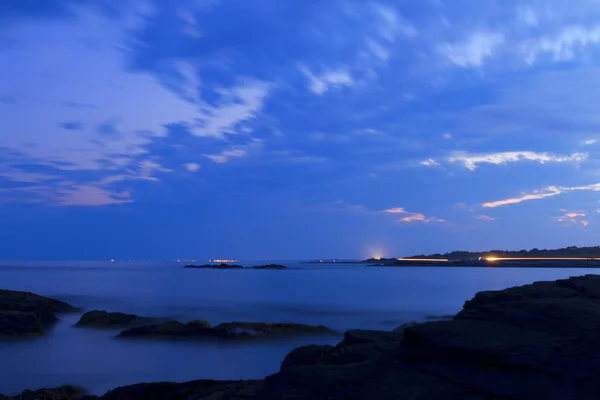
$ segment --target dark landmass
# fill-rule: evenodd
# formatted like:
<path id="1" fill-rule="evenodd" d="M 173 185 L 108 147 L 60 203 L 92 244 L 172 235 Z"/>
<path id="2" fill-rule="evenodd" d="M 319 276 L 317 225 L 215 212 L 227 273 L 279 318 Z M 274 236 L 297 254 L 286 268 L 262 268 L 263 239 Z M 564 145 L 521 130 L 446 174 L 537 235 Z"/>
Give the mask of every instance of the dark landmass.
<path id="1" fill-rule="evenodd" d="M 220 264 L 215 264 L 193 265 L 186 265 L 182 268 L 201 269 L 244 269 L 244 267 L 240 265 L 236 264 L 232 264 L 222 263 Z"/>
<path id="2" fill-rule="evenodd" d="M 199 320 L 186 323 L 182 323 L 177 321 L 170 321 L 158 324 L 146 325 L 128 329 L 120 333 L 117 337 L 122 338 L 156 338 L 179 339 L 201 339 L 205 338 L 224 339 L 252 339 L 313 334 L 335 334 L 336 332 L 324 326 L 312 326 L 300 324 L 288 323 L 267 323 L 237 322 L 223 323 L 213 327 L 207 322 Z"/>
<path id="3" fill-rule="evenodd" d="M 406 325 L 393 332 L 357 330 L 348 331 L 337 346 L 304 346 L 291 351 L 283 361 L 280 371 L 260 381 L 213 381 L 203 380 L 180 383 L 145 383 L 117 388 L 101 396 L 101 400 L 215 399 L 224 400 L 298 400 L 321 399 L 350 400 L 394 399 L 447 400 L 490 400 L 494 399 L 517 400 L 541 399 L 552 400 L 596 400 L 600 391 L 600 336 L 597 331 L 600 318 L 600 275 L 588 275 L 549 282 L 540 282 L 504 290 L 481 292 L 465 303 L 463 309 L 451 320 Z M 58 390 L 51 396 L 29 392 L 27 397 L 0 397 L 1 400 L 32 399 L 72 400 L 78 397 L 63 394 Z"/>
<path id="4" fill-rule="evenodd" d="M 406 258 L 441 258 L 451 260 L 477 260 L 481 257 L 498 257 L 503 258 L 507 257 L 516 258 L 532 258 L 547 257 L 545 258 L 560 257 L 587 258 L 600 258 L 600 246 L 584 247 L 570 246 L 570 247 L 555 249 L 537 249 L 513 251 L 507 250 L 493 250 L 477 252 L 461 251 L 455 251 L 441 254 L 421 255 L 414 256 Z"/>
<path id="5" fill-rule="evenodd" d="M 146 318 L 131 314 L 127 314 L 119 312 L 109 312 L 97 310 L 93 310 L 84 314 L 76 324 L 75 326 L 82 327 L 105 328 L 120 328 L 148 323 L 154 321 L 150 318 Z"/>
<path id="6" fill-rule="evenodd" d="M 268 264 L 266 265 L 253 266 L 250 268 L 255 269 L 263 269 L 278 270 L 289 269 L 286 266 L 278 264 Z"/>
<path id="7" fill-rule="evenodd" d="M 42 335 L 48 327 L 58 320 L 56 313 L 70 312 L 77 311 L 75 308 L 68 304 L 57 300 L 27 292 L 4 290 L 0 290 L 0 337 L 18 337 Z"/>

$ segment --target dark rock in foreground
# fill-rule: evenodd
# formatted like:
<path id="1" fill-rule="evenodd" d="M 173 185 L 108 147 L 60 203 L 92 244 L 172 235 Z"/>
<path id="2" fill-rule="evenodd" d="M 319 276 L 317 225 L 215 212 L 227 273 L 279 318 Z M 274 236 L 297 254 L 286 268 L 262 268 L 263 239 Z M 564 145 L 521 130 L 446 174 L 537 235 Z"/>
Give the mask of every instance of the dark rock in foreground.
<path id="1" fill-rule="evenodd" d="M 392 332 L 356 330 L 347 332 L 338 346 L 306 346 L 295 349 L 286 356 L 279 372 L 260 381 L 196 381 L 184 383 L 145 383 L 115 389 L 100 398 L 108 400 L 174 399 L 265 400 L 310 400 L 314 399 L 353 400 L 391 399 L 418 400 L 594 400 L 600 397 L 600 276 L 589 275 L 551 282 L 541 282 L 499 291 L 481 292 L 465 303 L 463 310 L 451 320 L 413 324 Z"/>
<path id="2" fill-rule="evenodd" d="M 177 321 L 170 321 L 162 323 L 141 326 L 128 329 L 120 333 L 117 337 L 126 338 L 176 338 L 199 339 L 205 338 L 226 339 L 249 339 L 314 334 L 335 334 L 335 332 L 328 328 L 323 326 L 312 326 L 300 324 L 288 323 L 263 323 L 239 322 L 223 323 L 213 327 L 205 321 L 194 321 L 186 323 L 182 323 Z"/>
<path id="3" fill-rule="evenodd" d="M 0 337 L 17 337 L 38 335 L 43 334 L 46 327 L 58 320 L 56 313 L 76 311 L 76 309 L 68 304 L 57 300 L 27 292 L 4 290 L 0 290 Z"/>
<path id="4" fill-rule="evenodd" d="M 110 312 L 94 310 L 84 314 L 76 324 L 76 326 L 81 327 L 108 328 L 119 328 L 142 324 L 151 322 L 153 319 L 141 317 L 136 315 L 117 312 Z"/>
<path id="5" fill-rule="evenodd" d="M 184 268 L 195 269 L 244 269 L 244 267 L 240 265 L 234 264 L 220 263 L 222 264 L 215 264 L 193 265 L 185 265 Z"/>
<path id="6" fill-rule="evenodd" d="M 280 270 L 289 269 L 286 266 L 278 264 L 267 264 L 269 265 L 265 265 L 253 266 L 250 268 L 254 269 L 273 270 Z"/>

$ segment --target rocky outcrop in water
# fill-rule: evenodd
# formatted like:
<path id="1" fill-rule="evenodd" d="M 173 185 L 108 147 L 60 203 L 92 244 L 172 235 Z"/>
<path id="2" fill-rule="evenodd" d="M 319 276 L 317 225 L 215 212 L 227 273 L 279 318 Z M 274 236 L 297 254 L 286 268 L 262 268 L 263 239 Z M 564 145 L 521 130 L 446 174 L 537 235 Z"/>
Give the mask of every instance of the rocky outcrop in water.
<path id="1" fill-rule="evenodd" d="M 141 326 L 128 329 L 120 333 L 117 337 L 124 338 L 171 338 L 194 339 L 212 338 L 219 339 L 251 339 L 314 334 L 335 334 L 335 332 L 328 328 L 323 326 L 312 326 L 300 324 L 288 323 L 267 323 L 237 322 L 223 323 L 213 327 L 205 321 L 194 321 L 186 323 L 182 323 L 177 321 L 170 321 L 162 323 Z"/>
<path id="2" fill-rule="evenodd" d="M 27 292 L 4 290 L 0 290 L 0 338 L 5 337 L 14 337 L 33 336 L 43 334 L 47 327 L 58 320 L 56 313 L 77 311 L 74 307 L 66 303 L 50 298 L 41 296 Z"/>
<path id="3" fill-rule="evenodd" d="M 280 264 L 269 264 L 265 265 L 251 266 L 252 269 L 271 270 L 282 270 L 287 269 L 289 268 L 285 266 Z"/>
<path id="4" fill-rule="evenodd" d="M 244 267 L 240 265 L 234 264 L 220 263 L 222 264 L 214 264 L 192 265 L 185 265 L 184 268 L 193 269 L 244 269 Z"/>
<path id="5" fill-rule="evenodd" d="M 107 400 L 136 399 L 303 400 L 315 399 L 352 400 L 393 399 L 418 400 L 595 400 L 600 396 L 600 276 L 589 275 L 550 282 L 541 282 L 499 291 L 480 292 L 451 320 L 414 324 L 393 332 L 356 330 L 347 332 L 338 346 L 304 346 L 291 351 L 283 362 L 279 372 L 260 381 L 196 381 L 184 383 L 146 383 L 114 389 L 101 398 Z"/>
<path id="6" fill-rule="evenodd" d="M 104 328 L 120 328 L 148 323 L 152 322 L 152 319 L 131 314 L 127 314 L 119 312 L 109 312 L 97 310 L 93 310 L 84 314 L 76 324 L 79 327 Z"/>

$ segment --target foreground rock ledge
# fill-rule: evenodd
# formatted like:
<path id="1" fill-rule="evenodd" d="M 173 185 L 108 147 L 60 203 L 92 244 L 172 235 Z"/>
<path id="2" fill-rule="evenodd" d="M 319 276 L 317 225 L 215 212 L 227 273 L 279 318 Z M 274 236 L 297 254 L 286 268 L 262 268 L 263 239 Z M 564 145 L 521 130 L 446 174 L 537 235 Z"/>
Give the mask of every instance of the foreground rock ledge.
<path id="1" fill-rule="evenodd" d="M 0 338 L 13 337 L 21 337 L 41 335 L 45 332 L 46 328 L 58 320 L 56 313 L 72 312 L 77 310 L 69 304 L 54 299 L 38 295 L 28 292 L 5 290 L 0 290 Z"/>
<path id="2" fill-rule="evenodd" d="M 465 303 L 463 310 L 451 320 L 412 325 L 395 332 L 367 331 L 358 330 L 347 332 L 342 342 L 336 346 L 306 346 L 293 350 L 285 359 L 279 372 L 260 381 L 195 381 L 183 383 L 145 383 L 114 389 L 100 399 L 189 399 L 235 400 L 264 399 L 336 399 L 343 400 L 402 399 L 436 400 L 514 399 L 583 400 L 600 399 L 600 275 L 587 275 L 553 282 L 541 282 L 499 291 L 481 292 Z M 74 397 L 52 397 L 53 400 L 71 399 Z"/>

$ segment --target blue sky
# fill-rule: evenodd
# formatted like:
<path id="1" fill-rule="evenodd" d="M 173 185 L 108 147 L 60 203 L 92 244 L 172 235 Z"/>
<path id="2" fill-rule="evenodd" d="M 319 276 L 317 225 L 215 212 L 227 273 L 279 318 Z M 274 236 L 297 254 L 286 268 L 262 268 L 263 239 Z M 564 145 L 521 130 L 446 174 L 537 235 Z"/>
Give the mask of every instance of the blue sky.
<path id="1" fill-rule="evenodd" d="M 0 9 L 0 259 L 64 259 L 285 258 L 395 256 L 456 250 L 543 248 L 598 244 L 600 229 L 600 112 L 600 2 L 594 0 L 573 2 L 558 0 L 503 1 L 277 0 L 105 0 L 3 0 Z"/>

